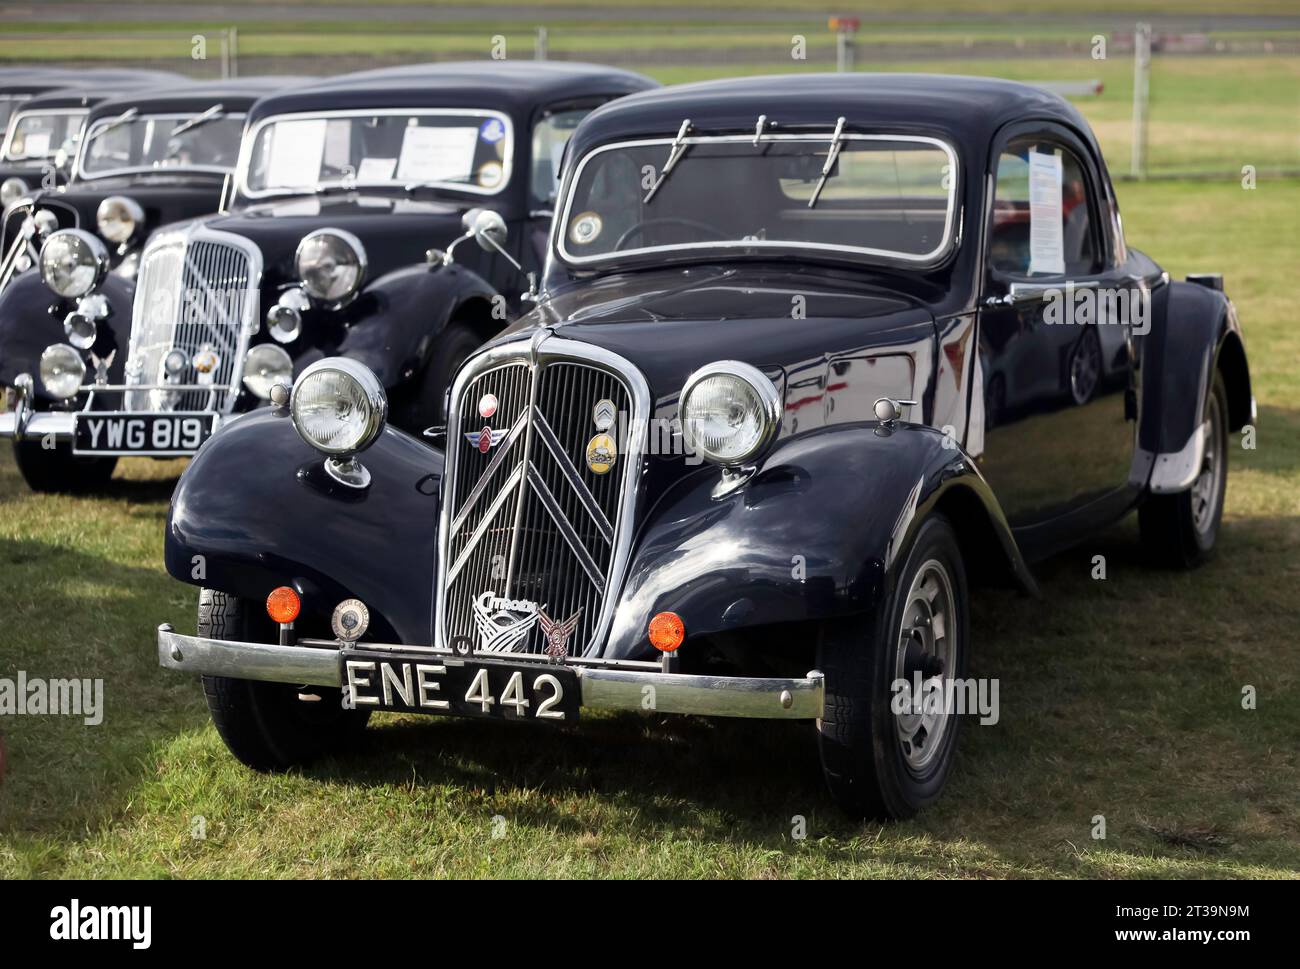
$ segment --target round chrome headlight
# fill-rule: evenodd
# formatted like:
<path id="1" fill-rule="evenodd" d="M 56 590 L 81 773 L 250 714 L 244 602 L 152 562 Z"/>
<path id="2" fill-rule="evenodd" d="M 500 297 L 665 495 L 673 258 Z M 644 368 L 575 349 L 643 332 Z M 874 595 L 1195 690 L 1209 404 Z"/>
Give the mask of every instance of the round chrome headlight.
<path id="1" fill-rule="evenodd" d="M 27 194 L 29 188 L 22 178 L 11 177 L 0 183 L 0 207 L 7 207 L 13 202 Z"/>
<path id="2" fill-rule="evenodd" d="M 243 383 L 254 395 L 263 400 L 270 400 L 272 387 L 278 384 L 292 384 L 292 360 L 285 350 L 274 344 L 260 344 L 251 348 L 246 355 L 244 367 Z"/>
<path id="3" fill-rule="evenodd" d="M 317 362 L 306 369 L 294 384 L 290 402 L 292 421 L 300 437 L 313 448 L 326 454 L 342 456 L 354 454 L 371 445 L 382 431 L 387 415 L 387 400 L 382 384 L 370 369 L 350 358 L 332 357 Z"/>
<path id="4" fill-rule="evenodd" d="M 72 347 L 65 344 L 52 344 L 46 348 L 41 357 L 39 370 L 42 383 L 50 396 L 57 399 L 69 399 L 77 394 L 85 376 L 86 368 L 80 354 Z"/>
<path id="5" fill-rule="evenodd" d="M 724 465 L 739 465 L 759 455 L 776 435 L 780 421 L 780 396 L 772 382 L 755 367 L 736 361 L 721 361 L 697 370 L 687 380 L 680 397 L 680 414 L 683 438 L 688 453 L 697 453 L 711 462 Z"/>
<path id="6" fill-rule="evenodd" d="M 362 282 L 366 266 L 366 255 L 360 240 L 350 233 L 336 229 L 321 229 L 304 236 L 296 251 L 295 268 L 304 288 L 312 298 L 328 304 L 340 304 L 356 293 Z"/>
<path id="7" fill-rule="evenodd" d="M 109 267 L 109 256 L 102 242 L 88 232 L 76 229 L 65 229 L 52 233 L 42 246 L 39 260 L 42 279 L 48 287 L 62 297 L 77 298 L 88 294 L 101 282 Z"/>
<path id="8" fill-rule="evenodd" d="M 144 223 L 144 214 L 140 205 L 132 199 L 124 196 L 109 196 L 100 203 L 97 210 L 97 223 L 100 234 L 110 242 L 121 244 L 128 242 Z"/>

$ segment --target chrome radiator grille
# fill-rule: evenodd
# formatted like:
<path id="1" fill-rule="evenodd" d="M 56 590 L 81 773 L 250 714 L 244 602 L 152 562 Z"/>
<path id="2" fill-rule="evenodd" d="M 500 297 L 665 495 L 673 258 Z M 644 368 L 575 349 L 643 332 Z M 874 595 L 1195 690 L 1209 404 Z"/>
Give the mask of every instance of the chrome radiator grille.
<path id="1" fill-rule="evenodd" d="M 612 612 L 612 598 L 623 562 L 618 550 L 633 497 L 640 443 L 635 434 L 619 432 L 639 426 L 645 393 L 640 375 L 625 363 L 589 348 L 571 345 L 569 350 L 530 356 L 528 350 L 511 349 L 487 367 L 458 382 L 450 414 L 438 605 L 440 640 L 444 646 L 468 636 L 476 649 L 492 649 L 475 603 L 487 592 L 503 599 L 533 603 L 556 623 L 579 616 L 568 646 L 569 656 L 589 656 L 598 652 Z M 607 431 L 619 444 L 618 458 L 605 474 L 596 474 L 586 460 L 588 445 L 600 431 L 592 418 L 596 403 L 612 401 L 619 420 Z M 499 648 L 519 653 L 542 653 L 546 638 L 540 623 L 533 623 L 524 635 Z M 497 398 L 497 411 L 489 418 L 480 417 L 480 402 L 489 394 Z M 485 427 L 499 438 L 484 452 L 478 445 Z"/>
<path id="2" fill-rule="evenodd" d="M 128 411 L 207 410 L 229 412 L 237 398 L 249 336 L 256 328 L 260 274 L 260 253 L 250 242 L 230 234 L 198 230 L 167 235 L 151 244 L 141 258 L 126 374 L 126 384 L 142 387 L 127 393 L 125 406 Z M 186 362 L 182 371 L 168 376 L 163 365 L 173 348 L 182 351 Z M 193 365 L 199 350 L 211 350 L 215 355 L 215 367 L 203 373 Z M 158 386 L 170 383 L 185 386 L 203 385 L 203 389 L 173 390 Z"/>

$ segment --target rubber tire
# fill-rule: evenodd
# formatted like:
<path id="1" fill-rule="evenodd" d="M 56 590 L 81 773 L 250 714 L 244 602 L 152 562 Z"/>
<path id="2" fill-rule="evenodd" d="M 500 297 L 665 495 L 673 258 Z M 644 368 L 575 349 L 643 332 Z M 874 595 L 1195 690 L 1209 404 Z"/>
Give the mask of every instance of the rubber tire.
<path id="1" fill-rule="evenodd" d="M 40 440 L 26 440 L 14 443 L 15 462 L 24 480 L 33 491 L 44 493 L 87 493 L 105 489 L 116 466 L 118 458 L 94 458 L 73 456 L 70 443 L 60 442 L 52 448 L 44 448 Z"/>
<path id="2" fill-rule="evenodd" d="M 891 706 L 895 656 L 894 639 L 914 576 L 925 562 L 936 557 L 947 565 L 952 581 L 957 638 L 957 670 L 948 674 L 964 678 L 969 654 L 969 618 L 967 581 L 957 535 L 946 517 L 934 513 L 921 526 L 905 562 L 896 572 L 881 607 L 866 618 L 824 624 L 818 650 L 818 667 L 825 676 L 824 716 L 817 723 L 821 765 L 829 789 L 841 808 L 852 816 L 894 820 L 910 818 L 940 797 L 952 768 L 961 718 L 953 718 L 943 742 L 945 746 L 923 777 L 917 777 L 907 768 L 895 733 Z"/>
<path id="3" fill-rule="evenodd" d="M 1223 473 L 1216 498 L 1217 506 L 1212 525 L 1205 534 L 1198 532 L 1194 524 L 1192 489 L 1176 494 L 1148 496 L 1139 509 L 1139 524 L 1142 543 L 1153 559 L 1164 566 L 1177 569 L 1190 569 L 1202 563 L 1213 550 L 1222 516 L 1228 473 L 1228 403 L 1226 387 L 1222 374 L 1216 370 L 1202 419 L 1206 420 L 1211 412 L 1210 399 L 1217 399 L 1220 440 L 1224 442 L 1221 455 Z"/>
<path id="4" fill-rule="evenodd" d="M 445 425 L 447 418 L 445 410 L 446 390 L 463 363 L 483 342 L 482 338 L 466 324 L 453 321 L 437 339 L 423 374 L 410 403 L 408 431 L 418 436 L 430 426 Z"/>
<path id="5" fill-rule="evenodd" d="M 299 686 L 212 676 L 202 677 L 205 697 L 216 729 L 232 754 L 246 766 L 262 772 L 280 771 L 310 763 L 317 758 L 346 748 L 357 740 L 369 718 L 369 710 L 343 710 L 340 691 L 321 687 L 321 700 L 313 702 L 298 700 Z M 203 588 L 200 595 L 198 614 L 198 635 L 205 638 L 269 643 L 276 628 L 269 620 L 254 622 L 255 612 L 249 603 L 221 592 Z"/>

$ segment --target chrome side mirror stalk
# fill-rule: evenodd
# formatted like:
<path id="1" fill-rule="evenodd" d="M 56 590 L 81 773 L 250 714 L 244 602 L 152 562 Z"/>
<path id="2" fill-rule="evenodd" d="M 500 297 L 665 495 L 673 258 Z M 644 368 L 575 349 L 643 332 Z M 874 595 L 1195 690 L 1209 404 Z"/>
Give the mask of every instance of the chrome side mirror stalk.
<path id="1" fill-rule="evenodd" d="M 508 239 L 508 229 L 502 216 L 494 210 L 477 208 L 467 211 L 462 218 L 462 224 L 466 231 L 450 243 L 446 250 L 430 249 L 426 252 L 426 262 L 436 268 L 454 264 L 454 251 L 463 242 L 472 239 L 485 251 L 497 253 L 519 272 L 527 277 L 529 282 L 529 289 L 521 298 L 527 301 L 537 301 L 537 283 L 536 274 L 532 272 L 525 273 L 522 264 L 502 245 Z"/>

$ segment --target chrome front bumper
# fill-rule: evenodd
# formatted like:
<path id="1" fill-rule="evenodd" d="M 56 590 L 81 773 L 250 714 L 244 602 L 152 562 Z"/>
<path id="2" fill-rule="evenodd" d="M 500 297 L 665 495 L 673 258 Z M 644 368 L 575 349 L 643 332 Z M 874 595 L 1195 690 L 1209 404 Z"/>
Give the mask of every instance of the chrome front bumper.
<path id="1" fill-rule="evenodd" d="M 50 437 L 57 441 L 71 441 L 73 434 L 73 414 L 68 412 L 45 412 L 23 409 L 0 414 L 0 438 L 13 438 L 19 440 L 26 438 L 43 439 Z"/>
<path id="2" fill-rule="evenodd" d="M 822 673 L 815 671 L 800 679 L 721 677 L 573 665 L 581 686 L 581 704 L 584 708 L 614 710 L 645 710 L 645 686 L 654 687 L 654 712 L 725 717 L 796 719 L 816 719 L 822 715 L 824 689 Z M 160 666 L 181 672 L 255 680 L 342 688 L 339 646 L 316 641 L 311 645 L 279 645 L 216 640 L 176 634 L 167 623 L 158 628 L 157 643 Z M 473 662 L 491 663 L 495 661 L 479 656 Z"/>

